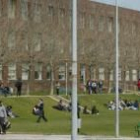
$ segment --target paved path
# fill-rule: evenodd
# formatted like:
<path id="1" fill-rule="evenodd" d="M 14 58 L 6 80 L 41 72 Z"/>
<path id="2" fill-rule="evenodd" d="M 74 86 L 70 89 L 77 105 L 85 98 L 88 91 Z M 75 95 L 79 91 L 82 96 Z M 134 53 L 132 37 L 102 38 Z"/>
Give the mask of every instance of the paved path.
<path id="1" fill-rule="evenodd" d="M 71 136 L 69 135 L 37 135 L 21 134 L 8 134 L 4 135 L 0 135 L 0 140 L 71 140 Z M 112 137 L 96 136 L 83 136 L 79 135 L 81 136 L 77 136 L 77 140 L 140 140 L 140 138 L 132 138 L 124 137 L 116 138 Z"/>

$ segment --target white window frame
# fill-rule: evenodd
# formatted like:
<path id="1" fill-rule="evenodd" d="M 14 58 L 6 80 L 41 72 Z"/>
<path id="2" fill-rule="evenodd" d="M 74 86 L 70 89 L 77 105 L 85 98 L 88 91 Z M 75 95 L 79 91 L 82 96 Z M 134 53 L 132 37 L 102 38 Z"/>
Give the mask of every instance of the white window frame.
<path id="1" fill-rule="evenodd" d="M 95 16 L 92 14 L 90 14 L 89 17 L 89 28 L 92 30 L 94 30 L 94 20 Z"/>
<path id="2" fill-rule="evenodd" d="M 103 68 L 99 68 L 99 79 L 101 80 L 105 80 L 105 69 Z"/>
<path id="3" fill-rule="evenodd" d="M 16 78 L 16 64 L 12 63 L 8 64 L 8 80 L 16 80 L 17 76 Z"/>
<path id="4" fill-rule="evenodd" d="M 8 35 L 8 48 L 12 49 L 15 48 L 16 43 L 15 40 L 16 42 L 15 32 L 14 31 L 10 31 Z"/>
<path id="5" fill-rule="evenodd" d="M 34 70 L 35 73 L 33 74 L 38 74 L 38 78 L 35 76 L 34 75 L 35 80 L 42 80 L 42 70 L 43 66 L 42 68 L 42 63 L 36 63 L 35 66 L 35 72 Z"/>
<path id="6" fill-rule="evenodd" d="M 46 67 L 46 78 L 47 80 L 51 80 L 52 75 L 51 74 L 51 65 L 48 64 Z"/>
<path id="7" fill-rule="evenodd" d="M 66 79 L 65 75 L 66 77 L 65 72 L 65 64 L 60 64 L 62 65 L 59 65 L 58 75 L 58 79 L 63 81 L 64 80 Z"/>
<path id="8" fill-rule="evenodd" d="M 23 20 L 28 20 L 28 1 L 26 0 L 20 0 L 20 5 L 21 7 L 20 8 L 21 16 Z"/>
<path id="9" fill-rule="evenodd" d="M 130 81 L 130 71 L 128 69 L 125 74 L 125 81 Z"/>
<path id="10" fill-rule="evenodd" d="M 33 44 L 34 48 L 34 51 L 40 51 L 41 49 L 41 34 L 40 33 L 36 33 L 34 36 L 33 42 L 34 46 Z"/>
<path id="11" fill-rule="evenodd" d="M 8 17 L 11 18 L 15 18 L 15 14 L 16 6 L 16 0 L 8 0 Z"/>
<path id="12" fill-rule="evenodd" d="M 30 69 L 29 64 L 30 63 L 23 63 L 22 66 L 22 80 L 29 80 Z"/>
<path id="13" fill-rule="evenodd" d="M 113 81 L 114 79 L 114 71 L 112 70 L 111 69 L 110 74 L 109 78 L 110 76 L 110 81 Z"/>
<path id="14" fill-rule="evenodd" d="M 132 81 L 137 81 L 137 70 L 133 69 L 132 72 Z"/>
<path id="15" fill-rule="evenodd" d="M 41 4 L 40 4 L 36 2 L 36 3 L 33 4 L 33 10 L 34 16 L 33 14 L 34 17 L 33 18 L 35 22 L 40 22 L 41 20 L 41 11 L 42 7 Z"/>
<path id="16" fill-rule="evenodd" d="M 108 32 L 111 32 L 109 33 L 113 32 L 113 17 L 109 17 L 108 20 Z"/>

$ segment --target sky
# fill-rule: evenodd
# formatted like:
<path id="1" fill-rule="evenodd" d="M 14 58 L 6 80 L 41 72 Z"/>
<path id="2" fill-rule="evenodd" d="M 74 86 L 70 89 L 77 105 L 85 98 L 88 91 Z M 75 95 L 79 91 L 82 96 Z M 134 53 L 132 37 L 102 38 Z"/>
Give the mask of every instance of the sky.
<path id="1" fill-rule="evenodd" d="M 140 11 L 140 0 L 118 0 L 118 4 L 121 8 L 122 7 L 129 9 Z M 104 3 L 112 5 L 115 5 L 116 0 L 90 0 L 92 1 L 101 2 L 99 3 Z"/>

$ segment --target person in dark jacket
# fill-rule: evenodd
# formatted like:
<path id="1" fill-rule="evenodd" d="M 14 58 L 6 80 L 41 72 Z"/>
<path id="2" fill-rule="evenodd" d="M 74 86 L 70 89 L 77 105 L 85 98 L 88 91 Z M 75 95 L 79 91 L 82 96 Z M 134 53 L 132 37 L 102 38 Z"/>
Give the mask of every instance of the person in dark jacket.
<path id="1" fill-rule="evenodd" d="M 38 108 L 39 108 L 39 112 L 38 116 L 39 116 L 37 120 L 38 124 L 40 122 L 41 118 L 46 122 L 48 121 L 46 117 L 45 118 L 44 108 L 44 104 L 43 99 L 39 99 Z"/>
<path id="2" fill-rule="evenodd" d="M 22 86 L 22 82 L 20 78 L 16 81 L 15 86 L 17 90 L 17 96 L 20 96 L 21 94 Z"/>

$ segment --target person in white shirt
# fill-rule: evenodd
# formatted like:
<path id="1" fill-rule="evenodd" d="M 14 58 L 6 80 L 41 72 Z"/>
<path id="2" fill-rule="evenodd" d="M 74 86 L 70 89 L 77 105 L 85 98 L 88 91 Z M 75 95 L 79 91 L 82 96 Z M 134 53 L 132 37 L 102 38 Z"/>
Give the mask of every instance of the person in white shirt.
<path id="1" fill-rule="evenodd" d="M 7 115 L 5 107 L 2 102 L 1 100 L 0 103 L 0 122 L 1 132 L 0 130 L 1 134 L 5 134 L 6 132 L 6 128 L 5 123 L 7 120 Z"/>

